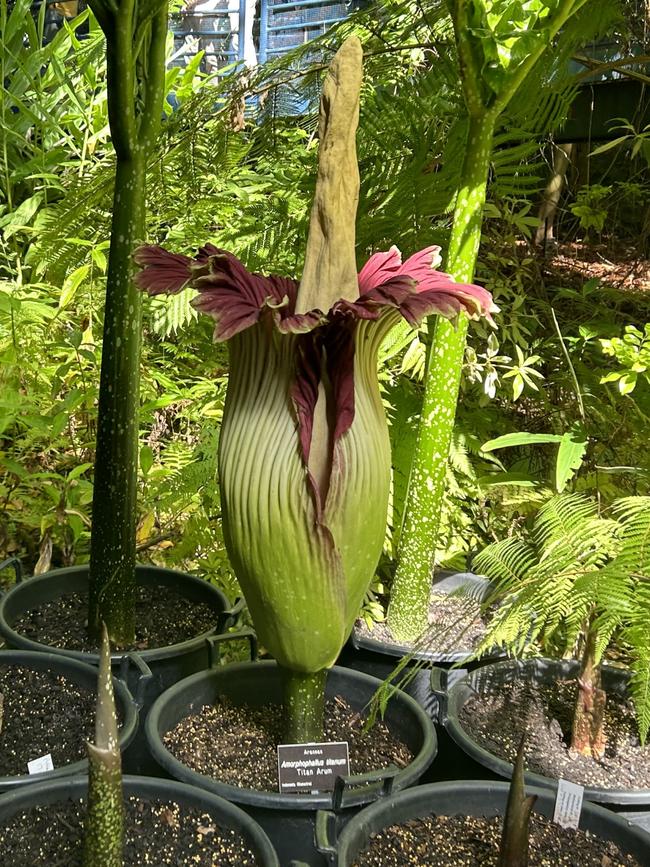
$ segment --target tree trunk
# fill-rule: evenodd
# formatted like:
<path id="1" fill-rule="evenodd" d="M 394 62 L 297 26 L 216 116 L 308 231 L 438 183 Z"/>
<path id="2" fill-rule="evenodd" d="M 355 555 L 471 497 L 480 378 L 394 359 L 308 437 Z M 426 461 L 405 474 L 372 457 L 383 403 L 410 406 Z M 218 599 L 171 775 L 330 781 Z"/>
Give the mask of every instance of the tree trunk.
<path id="1" fill-rule="evenodd" d="M 544 190 L 543 199 L 538 214 L 539 222 L 534 241 L 536 245 L 542 246 L 554 240 L 554 223 L 562 191 L 566 181 L 566 174 L 571 161 L 574 145 L 570 143 L 563 145 L 554 145 L 554 151 L 552 172 Z"/>

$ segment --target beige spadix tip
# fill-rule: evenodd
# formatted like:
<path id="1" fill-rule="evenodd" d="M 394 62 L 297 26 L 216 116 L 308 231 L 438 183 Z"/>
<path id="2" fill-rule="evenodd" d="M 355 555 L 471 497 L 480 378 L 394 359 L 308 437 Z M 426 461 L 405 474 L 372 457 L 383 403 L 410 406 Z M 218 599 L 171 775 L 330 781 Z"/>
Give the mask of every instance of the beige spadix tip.
<path id="1" fill-rule="evenodd" d="M 353 300 L 359 297 L 355 255 L 355 225 L 359 191 L 359 175 L 356 151 L 356 133 L 359 115 L 359 101 L 362 78 L 363 54 L 359 38 L 352 36 L 345 40 L 332 60 L 322 89 L 320 105 L 318 174 L 311 212 L 304 267 L 296 304 L 296 312 L 300 313 L 317 307 L 325 311 L 339 298 Z"/>

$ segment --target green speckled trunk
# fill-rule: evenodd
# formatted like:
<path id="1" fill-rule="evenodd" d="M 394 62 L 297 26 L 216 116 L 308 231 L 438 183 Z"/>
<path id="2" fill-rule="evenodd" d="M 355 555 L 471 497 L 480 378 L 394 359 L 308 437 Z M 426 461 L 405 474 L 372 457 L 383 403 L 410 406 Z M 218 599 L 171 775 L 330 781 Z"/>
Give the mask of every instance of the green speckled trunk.
<path id="1" fill-rule="evenodd" d="M 108 265 L 97 430 L 90 561 L 90 582 L 88 627 L 91 638 L 98 639 L 101 621 L 105 622 L 115 647 L 131 645 L 135 636 L 135 599 L 136 509 L 138 458 L 139 373 L 141 330 L 141 296 L 133 282 L 132 253 L 145 236 L 146 162 L 157 138 L 162 110 L 165 70 L 164 56 L 167 27 L 167 3 L 159 2 L 140 7 L 132 0 L 91 0 L 90 5 L 106 35 L 108 112 L 117 161 Z"/>
<path id="2" fill-rule="evenodd" d="M 138 445 L 139 373 L 142 297 L 133 283 L 131 253 L 144 234 L 145 165 L 141 156 L 130 161 L 118 161 L 116 176 L 105 310 L 94 485 L 92 536 L 91 540 L 90 629 L 95 636 L 103 619 L 107 623 L 113 642 L 124 646 L 133 641 L 135 630 L 135 549 Z"/>
<path id="3" fill-rule="evenodd" d="M 427 615 L 449 449 L 454 423 L 465 345 L 468 320 L 464 313 L 455 327 L 442 317 L 437 317 L 427 356 L 427 370 L 421 417 L 409 482 L 407 506 L 400 542 L 398 567 L 392 587 L 387 623 L 396 639 L 413 642 L 427 627 Z M 455 208 L 446 269 L 459 282 L 472 282 L 478 252 L 494 128 L 494 116 L 485 113 L 470 119 L 461 183 Z"/>

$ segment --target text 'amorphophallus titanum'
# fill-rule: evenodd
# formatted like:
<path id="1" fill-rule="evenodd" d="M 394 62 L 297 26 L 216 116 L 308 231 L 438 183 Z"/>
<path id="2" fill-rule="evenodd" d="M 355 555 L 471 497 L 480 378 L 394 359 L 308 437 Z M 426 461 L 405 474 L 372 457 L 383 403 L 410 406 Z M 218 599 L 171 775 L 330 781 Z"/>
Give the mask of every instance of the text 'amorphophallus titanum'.
<path id="1" fill-rule="evenodd" d="M 287 741 L 302 742 L 322 739 L 324 681 L 351 629 L 378 562 L 384 540 L 391 469 L 388 430 L 377 379 L 377 350 L 401 315 L 414 326 L 433 312 L 453 319 L 462 309 L 472 316 L 488 315 L 493 306 L 489 293 L 477 286 L 459 284 L 434 268 L 439 264 L 438 247 L 426 248 L 402 263 L 398 248 L 373 255 L 357 275 L 354 231 L 359 185 L 355 143 L 362 69 L 361 43 L 354 36 L 345 41 L 331 63 L 321 96 L 318 173 L 302 280 L 250 273 L 233 255 L 207 244 L 194 259 L 146 246 L 136 252 L 139 285 L 150 294 L 175 293 L 190 285 L 199 291 L 193 306 L 216 319 L 215 340 L 228 342 L 230 354 L 229 382 L 220 437 L 219 466 L 224 535 L 229 557 L 246 598 L 260 640 L 286 671 Z"/>

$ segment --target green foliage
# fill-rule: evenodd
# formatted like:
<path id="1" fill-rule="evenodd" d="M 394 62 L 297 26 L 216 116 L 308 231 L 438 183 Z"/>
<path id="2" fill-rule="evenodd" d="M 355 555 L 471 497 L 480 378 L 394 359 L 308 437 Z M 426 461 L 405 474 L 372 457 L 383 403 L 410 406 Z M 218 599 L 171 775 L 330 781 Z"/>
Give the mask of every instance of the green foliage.
<path id="1" fill-rule="evenodd" d="M 576 202 L 570 205 L 571 212 L 579 218 L 580 226 L 588 232 L 592 228 L 598 232 L 602 232 L 607 216 L 607 206 L 606 202 L 612 190 L 611 186 L 606 186 L 598 184 L 593 184 L 578 190 Z"/>
<path id="2" fill-rule="evenodd" d="M 650 618 L 648 583 L 650 576 L 650 497 L 625 498 L 614 503 L 611 518 L 601 514 L 595 500 L 580 494 L 564 494 L 552 498 L 538 512 L 529 538 L 508 538 L 488 546 L 474 560 L 475 567 L 496 582 L 497 588 L 490 604 L 499 599 L 499 606 L 487 634 L 476 651 L 477 656 L 496 644 L 517 655 L 541 652 L 548 654 L 574 654 L 588 624 L 595 634 L 598 664 L 615 637 L 625 649 L 632 669 L 631 692 L 636 708 L 640 738 L 644 741 L 650 728 L 650 634 L 647 629 Z"/>
<path id="3" fill-rule="evenodd" d="M 646 323 L 643 332 L 632 325 L 625 326 L 623 338 L 600 339 L 600 344 L 605 355 L 615 358 L 620 366 L 619 370 L 613 371 L 602 377 L 601 382 L 616 382 L 621 394 L 629 394 L 633 392 L 639 379 L 650 382 L 650 323 Z"/>

